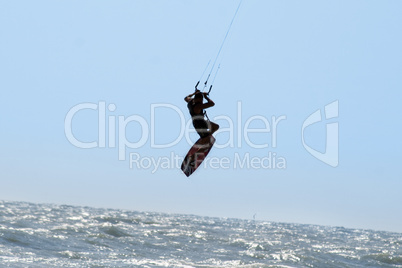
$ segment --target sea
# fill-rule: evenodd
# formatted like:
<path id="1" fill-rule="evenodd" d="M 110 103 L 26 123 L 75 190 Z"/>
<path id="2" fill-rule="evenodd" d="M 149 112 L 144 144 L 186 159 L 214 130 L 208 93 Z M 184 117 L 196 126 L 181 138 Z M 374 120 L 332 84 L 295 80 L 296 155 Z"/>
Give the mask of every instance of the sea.
<path id="1" fill-rule="evenodd" d="M 311 225 L 237 219 L 205 217 L 190 215 L 171 214 L 61 205 L 0 201 L 0 267 L 402 267 L 402 233 Z"/>

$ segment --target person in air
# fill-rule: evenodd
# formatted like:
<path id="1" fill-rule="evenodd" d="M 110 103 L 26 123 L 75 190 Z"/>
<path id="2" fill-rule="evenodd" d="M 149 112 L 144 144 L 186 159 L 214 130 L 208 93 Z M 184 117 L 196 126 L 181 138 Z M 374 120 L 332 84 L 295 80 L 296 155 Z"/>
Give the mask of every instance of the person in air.
<path id="1" fill-rule="evenodd" d="M 188 103 L 187 106 L 192 117 L 193 126 L 202 139 L 203 138 L 207 137 L 215 132 L 219 129 L 219 125 L 204 118 L 204 110 L 215 105 L 215 103 L 208 97 L 208 93 L 204 92 L 204 94 L 197 89 L 195 92 L 185 97 L 184 100 Z M 203 102 L 204 97 L 208 101 L 204 104 Z"/>

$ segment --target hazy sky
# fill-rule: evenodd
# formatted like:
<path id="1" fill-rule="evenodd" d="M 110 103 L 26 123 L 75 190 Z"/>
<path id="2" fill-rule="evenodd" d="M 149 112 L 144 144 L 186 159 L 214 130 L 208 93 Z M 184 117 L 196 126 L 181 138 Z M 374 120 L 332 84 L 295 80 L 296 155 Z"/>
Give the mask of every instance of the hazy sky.
<path id="1" fill-rule="evenodd" d="M 0 199 L 22 201 L 54 203 L 251 219 L 316 224 L 385 230 L 402 232 L 401 126 L 402 40 L 400 32 L 402 1 L 266 1 L 244 0 L 216 65 L 222 64 L 210 96 L 217 105 L 208 111 L 209 117 L 221 125 L 221 132 L 204 166 L 188 179 L 176 164 L 187 152 L 197 137 L 192 131 L 189 143 L 186 139 L 187 128 L 181 128 L 190 120 L 183 97 L 192 92 L 209 60 L 213 62 L 239 2 L 235 1 L 0 1 L 0 128 Z M 77 148 L 75 141 L 94 148 Z"/>

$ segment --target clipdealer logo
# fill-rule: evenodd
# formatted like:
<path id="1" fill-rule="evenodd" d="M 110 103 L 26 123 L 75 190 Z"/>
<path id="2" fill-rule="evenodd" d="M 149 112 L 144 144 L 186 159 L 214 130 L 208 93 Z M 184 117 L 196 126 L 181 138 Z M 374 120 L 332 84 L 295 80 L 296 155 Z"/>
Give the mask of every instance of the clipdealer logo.
<path id="1" fill-rule="evenodd" d="M 324 120 L 320 109 L 311 114 L 304 122 L 302 126 L 301 135 L 302 139 L 302 143 L 304 147 L 312 156 L 321 161 L 333 167 L 337 167 L 339 163 L 339 122 L 330 122 L 326 124 L 326 137 L 325 152 L 320 152 L 312 148 L 306 144 L 305 139 L 305 135 L 304 133 L 306 128 L 312 125 L 320 122 Z M 330 120 L 339 117 L 339 101 L 335 101 L 331 103 L 326 105 L 324 109 L 325 120 Z"/>
<path id="2" fill-rule="evenodd" d="M 113 114 L 117 108 L 113 103 L 107 105 L 103 100 L 97 103 L 81 103 L 74 106 L 67 112 L 64 123 L 65 136 L 70 143 L 76 147 L 84 149 L 99 148 L 118 148 L 118 160 L 126 161 L 128 151 L 130 169 L 150 169 L 153 173 L 160 169 L 179 169 L 185 154 L 185 151 L 178 155 L 171 152 L 169 156 L 156 157 L 140 154 L 139 149 L 147 145 L 152 149 L 158 149 L 173 148 L 185 138 L 190 149 L 194 142 L 190 137 L 191 133 L 196 133 L 192 126 L 191 118 L 187 119 L 182 110 L 175 105 L 163 103 L 150 104 L 150 121 L 138 114 L 126 116 Z M 268 118 L 262 115 L 255 115 L 243 120 L 241 102 L 237 102 L 237 113 L 234 119 L 225 115 L 216 116 L 211 120 L 219 122 L 226 122 L 229 127 L 221 127 L 214 135 L 219 138 L 222 133 L 226 133 L 229 138 L 223 143 L 216 142 L 214 148 L 218 149 L 227 148 L 240 148 L 246 144 L 249 148 L 266 150 L 266 154 L 261 157 L 255 157 L 248 152 L 243 154 L 236 152 L 231 158 L 208 156 L 203 163 L 202 167 L 225 169 L 229 168 L 252 169 L 286 169 L 287 165 L 285 157 L 279 155 L 274 151 L 269 151 L 269 148 L 276 149 L 278 142 L 278 127 L 288 118 L 284 115 Z M 339 123 L 335 120 L 339 114 L 339 102 L 335 101 L 326 105 L 323 112 L 319 109 L 306 118 L 302 125 L 301 132 L 301 142 L 306 151 L 321 162 L 333 167 L 337 167 L 339 163 Z M 165 109 L 175 112 L 180 123 L 180 134 L 173 140 L 163 144 L 157 143 L 155 132 L 157 115 L 159 108 L 161 113 Z M 97 139 L 92 141 L 82 141 L 74 135 L 74 118 L 79 117 L 81 112 L 86 110 L 97 112 L 98 129 Z M 305 130 L 311 126 L 326 120 L 326 137 L 325 152 L 320 152 L 307 144 Z M 126 131 L 129 125 L 137 125 L 141 129 L 140 138 L 134 142 L 127 138 Z M 257 144 L 249 137 L 254 134 L 266 135 L 263 141 L 271 141 Z M 254 121 L 264 126 L 259 128 L 252 127 Z"/>

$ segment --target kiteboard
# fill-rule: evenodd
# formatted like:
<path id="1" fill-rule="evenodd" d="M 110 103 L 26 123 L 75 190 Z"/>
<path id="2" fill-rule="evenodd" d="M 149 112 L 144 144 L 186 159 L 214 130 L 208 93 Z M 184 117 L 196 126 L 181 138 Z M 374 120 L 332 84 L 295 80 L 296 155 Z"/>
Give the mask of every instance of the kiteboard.
<path id="1" fill-rule="evenodd" d="M 187 154 L 182 163 L 181 168 L 185 175 L 188 177 L 199 167 L 210 151 L 215 141 L 215 138 L 211 135 L 208 136 L 203 138 L 198 139 L 197 141 L 192 147 Z"/>

